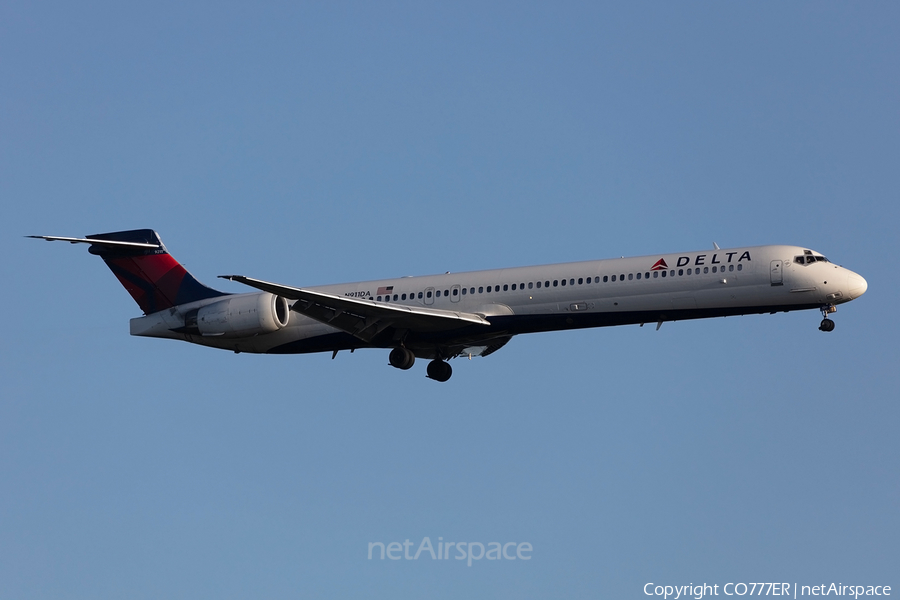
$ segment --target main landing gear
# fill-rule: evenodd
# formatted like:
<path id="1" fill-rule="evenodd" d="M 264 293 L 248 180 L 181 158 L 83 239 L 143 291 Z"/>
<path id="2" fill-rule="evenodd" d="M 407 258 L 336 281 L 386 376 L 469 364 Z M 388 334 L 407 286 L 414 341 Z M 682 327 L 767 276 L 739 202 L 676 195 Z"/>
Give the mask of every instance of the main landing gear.
<path id="1" fill-rule="evenodd" d="M 823 315 L 823 319 L 820 324 L 819 330 L 825 332 L 830 332 L 834 330 L 835 326 L 834 321 L 830 320 L 828 317 L 829 314 L 836 312 L 837 308 L 833 305 L 826 305 L 820 308 Z"/>
<path id="2" fill-rule="evenodd" d="M 391 366 L 403 370 L 408 370 L 414 365 L 415 359 L 413 352 L 403 347 L 397 347 L 392 349 L 389 355 L 389 362 Z M 431 361 L 427 367 L 427 377 L 436 381 L 445 382 L 450 379 L 452 372 L 451 366 L 444 360 L 439 358 Z"/>
<path id="3" fill-rule="evenodd" d="M 452 374 L 452 369 L 449 363 L 439 359 L 435 359 L 430 362 L 427 367 L 427 377 L 440 382 L 444 382 L 448 381 Z"/>
<path id="4" fill-rule="evenodd" d="M 390 352 L 389 359 L 391 366 L 403 370 L 408 370 L 413 366 L 415 359 L 414 353 L 404 347 L 396 347 Z"/>

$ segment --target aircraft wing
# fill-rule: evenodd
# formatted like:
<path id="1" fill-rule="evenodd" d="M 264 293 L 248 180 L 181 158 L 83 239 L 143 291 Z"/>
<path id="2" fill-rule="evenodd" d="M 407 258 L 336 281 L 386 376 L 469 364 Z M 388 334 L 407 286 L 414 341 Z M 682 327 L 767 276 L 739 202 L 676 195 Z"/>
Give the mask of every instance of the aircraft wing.
<path id="1" fill-rule="evenodd" d="M 249 286 L 297 301 L 292 305 L 292 310 L 347 332 L 369 343 L 378 333 L 389 327 L 400 329 L 434 332 L 450 330 L 473 324 L 491 325 L 487 319 L 477 314 L 378 302 L 361 298 L 354 298 L 287 286 L 238 275 L 227 275 L 220 278 L 239 282 Z"/>

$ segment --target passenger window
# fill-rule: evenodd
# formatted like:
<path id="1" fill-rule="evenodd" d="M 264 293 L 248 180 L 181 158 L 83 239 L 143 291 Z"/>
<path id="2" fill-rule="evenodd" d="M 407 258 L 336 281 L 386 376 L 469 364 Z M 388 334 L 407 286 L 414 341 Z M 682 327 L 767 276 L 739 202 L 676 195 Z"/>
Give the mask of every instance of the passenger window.
<path id="1" fill-rule="evenodd" d="M 742 269 L 742 264 L 738 264 L 737 269 L 739 271 L 743 270 Z"/>
<path id="2" fill-rule="evenodd" d="M 541 288 L 542 284 L 539 280 L 536 285 L 536 286 L 538 289 Z"/>
<path id="3" fill-rule="evenodd" d="M 633 274 L 629 273 L 628 276 L 628 280 L 633 280 Z"/>
<path id="4" fill-rule="evenodd" d="M 396 301 L 397 301 L 399 297 L 396 293 L 394 296 L 393 294 L 393 300 Z"/>
<path id="5" fill-rule="evenodd" d="M 462 295 L 466 295 L 467 293 L 467 288 L 462 288 Z"/>
<path id="6" fill-rule="evenodd" d="M 661 275 L 662 277 L 666 277 L 667 275 L 667 271 L 661 271 Z"/>
<path id="7" fill-rule="evenodd" d="M 693 269 L 689 268 L 687 270 L 687 275 L 691 275 L 692 274 L 692 270 Z"/>
<path id="8" fill-rule="evenodd" d="M 619 279 L 620 277 L 620 281 L 624 281 L 625 276 L 623 275 L 625 274 L 620 274 Z"/>
<path id="9" fill-rule="evenodd" d="M 573 278 L 569 280 L 569 284 L 572 285 L 576 284 L 575 283 L 575 282 L 574 278 Z"/>
<path id="10" fill-rule="evenodd" d="M 405 301 L 407 299 L 407 295 L 405 292 L 403 295 L 402 293 L 401 299 Z"/>
<path id="11" fill-rule="evenodd" d="M 533 282 L 529 282 L 528 285 L 528 289 L 533 289 Z"/>
<path id="12" fill-rule="evenodd" d="M 475 289 L 476 288 L 472 287 L 470 289 L 470 294 L 475 294 Z"/>
<path id="13" fill-rule="evenodd" d="M 517 288 L 517 284 L 513 283 L 515 284 L 511 284 L 511 290 L 515 291 Z"/>
<path id="14" fill-rule="evenodd" d="M 614 282 L 617 280 L 617 276 L 616 275 L 612 275 L 611 277 L 611 281 Z"/>
<path id="15" fill-rule="evenodd" d="M 508 284 L 504 284 L 503 287 L 503 291 L 508 291 L 509 287 Z"/>
<path id="16" fill-rule="evenodd" d="M 579 278 L 578 280 L 578 284 L 580 285 L 583 284 L 583 278 Z"/>
<path id="17" fill-rule="evenodd" d="M 678 274 L 679 276 L 683 276 L 684 272 L 684 270 L 683 269 L 679 269 Z"/>
<path id="18" fill-rule="evenodd" d="M 715 273 L 717 272 L 717 267 L 715 266 L 712 267 L 712 272 Z"/>
<path id="19" fill-rule="evenodd" d="M 436 297 L 441 297 L 441 291 L 439 290 L 438 289 L 435 293 Z"/>
<path id="20" fill-rule="evenodd" d="M 481 286 L 479 286 L 478 291 L 478 293 L 483 293 L 483 287 Z"/>
<path id="21" fill-rule="evenodd" d="M 431 298 L 432 297 L 432 293 L 433 292 L 429 291 L 427 293 L 427 298 Z"/>
<path id="22" fill-rule="evenodd" d="M 659 271 L 654 271 L 653 274 L 653 278 L 658 278 L 659 276 Z"/>
<path id="23" fill-rule="evenodd" d="M 554 280 L 553 283 L 553 287 L 558 287 L 558 280 Z"/>
<path id="24" fill-rule="evenodd" d="M 491 293 L 492 289 L 492 286 L 487 286 L 486 291 L 488 292 L 486 293 Z"/>
<path id="25" fill-rule="evenodd" d="M 561 286 L 566 286 L 566 280 L 565 279 L 561 280 Z"/>
<path id="26" fill-rule="evenodd" d="M 382 297 L 380 296 L 378 296 L 377 299 L 377 301 L 380 301 L 378 302 L 382 301 Z"/>
<path id="27" fill-rule="evenodd" d="M 603 276 L 603 281 L 604 283 L 608 282 L 608 276 Z"/>
<path id="28" fill-rule="evenodd" d="M 647 272 L 644 275 L 645 280 L 650 278 L 650 274 L 651 273 Z"/>
<path id="29" fill-rule="evenodd" d="M 544 287 L 550 287 L 550 281 L 548 280 L 544 282 Z"/>
<path id="30" fill-rule="evenodd" d="M 704 273 L 709 273 L 709 269 L 708 267 L 704 267 Z"/>
<path id="31" fill-rule="evenodd" d="M 598 275 L 596 278 L 595 276 L 594 282 L 598 284 L 600 279 Z"/>
<path id="32" fill-rule="evenodd" d="M 459 291 L 458 289 L 453 289 L 452 295 L 455 296 L 457 296 Z"/>
<path id="33" fill-rule="evenodd" d="M 642 278 L 642 274 L 641 273 L 637 273 L 636 275 L 636 279 L 640 280 Z"/>

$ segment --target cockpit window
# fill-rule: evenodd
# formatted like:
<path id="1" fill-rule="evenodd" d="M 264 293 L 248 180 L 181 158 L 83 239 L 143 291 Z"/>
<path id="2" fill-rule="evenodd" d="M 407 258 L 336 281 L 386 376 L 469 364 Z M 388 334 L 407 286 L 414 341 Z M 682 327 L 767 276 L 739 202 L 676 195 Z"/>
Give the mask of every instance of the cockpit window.
<path id="1" fill-rule="evenodd" d="M 816 262 L 829 262 L 827 258 L 823 256 L 816 256 L 809 254 L 802 256 L 794 256 L 794 262 L 800 265 L 807 265 L 812 264 Z"/>

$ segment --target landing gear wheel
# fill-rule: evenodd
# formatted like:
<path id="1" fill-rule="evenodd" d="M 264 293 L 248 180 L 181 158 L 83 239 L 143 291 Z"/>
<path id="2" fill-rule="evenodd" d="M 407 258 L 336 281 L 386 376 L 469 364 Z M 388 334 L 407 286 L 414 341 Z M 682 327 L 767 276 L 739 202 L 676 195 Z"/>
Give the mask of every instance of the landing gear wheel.
<path id="1" fill-rule="evenodd" d="M 415 361 L 415 356 L 410 350 L 401 347 L 397 347 L 390 352 L 389 359 L 391 366 L 403 370 L 407 370 L 411 368 Z"/>
<path id="2" fill-rule="evenodd" d="M 452 376 L 452 367 L 446 362 L 439 359 L 435 359 L 430 362 L 427 367 L 427 377 L 440 382 L 446 382 Z"/>
<path id="3" fill-rule="evenodd" d="M 820 325 L 819 330 L 825 332 L 830 332 L 834 330 L 836 324 L 831 320 L 826 318 L 822 320 Z"/>

